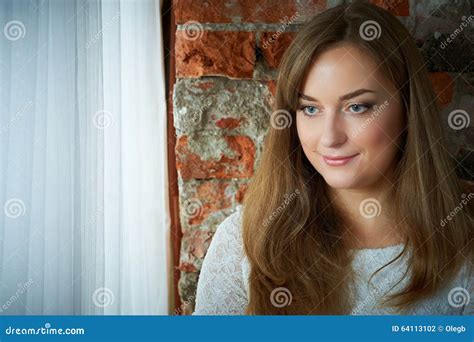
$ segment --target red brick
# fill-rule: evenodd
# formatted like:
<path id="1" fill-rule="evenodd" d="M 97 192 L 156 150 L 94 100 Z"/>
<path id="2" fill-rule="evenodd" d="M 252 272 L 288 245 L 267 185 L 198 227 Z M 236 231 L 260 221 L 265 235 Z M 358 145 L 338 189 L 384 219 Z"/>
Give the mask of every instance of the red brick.
<path id="1" fill-rule="evenodd" d="M 194 257 L 199 258 L 203 258 L 207 250 L 212 239 L 212 234 L 207 231 L 198 230 L 194 230 L 190 232 L 190 236 L 188 237 L 189 249 L 190 258 L 194 260 Z M 183 239 L 185 238 L 183 235 Z"/>
<path id="2" fill-rule="evenodd" d="M 197 268 L 192 264 L 187 262 L 181 262 L 178 268 L 180 271 L 187 272 L 197 272 Z"/>
<path id="3" fill-rule="evenodd" d="M 237 193 L 235 194 L 235 198 L 238 203 L 243 203 L 244 198 L 246 191 L 248 187 L 248 184 L 240 184 Z"/>
<path id="4" fill-rule="evenodd" d="M 241 0 L 240 2 L 242 9 L 242 21 L 252 23 L 279 23 L 284 21 L 286 22 L 293 16 L 297 15 L 297 9 L 294 0 L 261 0 L 257 1 L 253 0 Z"/>
<path id="5" fill-rule="evenodd" d="M 215 85 L 213 81 L 209 81 L 207 82 L 201 82 L 195 85 L 195 87 L 196 87 L 203 90 L 208 90 L 214 87 L 214 85 Z"/>
<path id="6" fill-rule="evenodd" d="M 182 24 L 188 21 L 197 21 L 203 23 L 228 23 L 237 22 L 262 23 L 280 23 L 285 17 L 289 18 L 297 13 L 297 11 L 294 0 L 261 0 L 257 1 L 253 0 L 226 1 L 220 0 L 207 0 L 203 1 L 189 0 L 176 0 L 174 6 L 175 16 L 177 24 Z M 321 1 L 316 2 L 321 4 Z"/>
<path id="7" fill-rule="evenodd" d="M 191 152 L 188 147 L 188 136 L 182 136 L 178 138 L 176 147 L 177 163 L 177 168 L 183 180 L 195 179 L 218 178 L 222 179 L 239 178 L 249 178 L 253 175 L 255 154 L 255 146 L 252 140 L 246 136 L 227 136 L 223 137 L 231 149 L 235 151 L 236 157 L 230 157 L 223 154 L 219 160 L 202 160 L 201 157 Z"/>
<path id="8" fill-rule="evenodd" d="M 221 128 L 227 129 L 231 129 L 239 127 L 241 123 L 241 120 L 233 118 L 222 118 L 216 122 L 216 125 Z"/>
<path id="9" fill-rule="evenodd" d="M 409 0 L 371 0 L 370 2 L 387 10 L 396 16 L 408 16 L 410 15 L 409 10 Z"/>
<path id="10" fill-rule="evenodd" d="M 185 30 L 178 30 L 176 33 L 176 69 L 177 77 L 198 77 L 206 75 L 213 75 L 226 76 L 233 78 L 252 79 L 255 63 L 255 33 L 251 32 L 211 31 L 201 31 L 198 35 L 199 39 L 190 39 Z"/>
<path id="11" fill-rule="evenodd" d="M 441 106 L 445 106 L 451 102 L 453 97 L 453 92 L 454 81 L 448 73 L 444 72 L 433 72 L 429 74 L 433 86 Z"/>
<path id="12" fill-rule="evenodd" d="M 173 5 L 175 18 L 177 24 L 183 24 L 188 21 L 197 21 L 203 23 L 232 23 L 232 15 L 238 15 L 238 8 L 230 7 L 225 7 L 225 1 L 219 0 L 208 0 L 204 1 L 188 0 L 175 0 Z"/>
<path id="13" fill-rule="evenodd" d="M 276 92 L 277 82 L 275 80 L 271 80 L 267 82 L 267 85 L 270 92 L 273 96 L 274 97 L 276 96 Z"/>
<path id="14" fill-rule="evenodd" d="M 200 201 L 202 205 L 199 211 L 199 214 L 189 218 L 187 222 L 191 225 L 198 225 L 202 223 L 209 215 L 215 212 L 220 211 L 224 209 L 230 208 L 232 204 L 231 198 L 226 194 L 227 187 L 230 185 L 226 182 L 214 182 L 206 181 L 199 185 L 196 190 L 196 196 Z"/>
<path id="15" fill-rule="evenodd" d="M 286 50 L 293 40 L 296 33 L 290 32 L 263 32 L 260 40 L 260 44 L 262 55 L 269 66 L 273 68 L 278 68 L 283 55 Z"/>

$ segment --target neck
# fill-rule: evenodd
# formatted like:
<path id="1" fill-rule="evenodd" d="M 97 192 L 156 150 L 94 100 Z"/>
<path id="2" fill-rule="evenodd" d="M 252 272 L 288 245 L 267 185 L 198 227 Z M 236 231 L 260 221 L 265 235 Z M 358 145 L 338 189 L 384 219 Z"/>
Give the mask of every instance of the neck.
<path id="1" fill-rule="evenodd" d="M 403 242 L 401 234 L 401 227 L 396 224 L 391 217 L 392 208 L 391 203 L 392 186 L 389 181 L 383 179 L 379 183 L 363 189 L 330 189 L 330 195 L 337 208 L 342 212 L 345 226 L 346 226 L 346 237 L 350 248 L 373 248 L 389 246 Z"/>

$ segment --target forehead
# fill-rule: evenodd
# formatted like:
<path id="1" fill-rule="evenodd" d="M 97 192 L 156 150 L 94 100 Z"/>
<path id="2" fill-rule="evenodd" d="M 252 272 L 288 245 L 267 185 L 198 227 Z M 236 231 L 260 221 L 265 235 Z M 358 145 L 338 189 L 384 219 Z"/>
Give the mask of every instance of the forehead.
<path id="1" fill-rule="evenodd" d="M 375 60 L 370 55 L 359 48 L 348 44 L 331 47 L 320 54 L 309 68 L 302 83 L 301 91 L 306 95 L 317 94 L 320 96 L 325 95 L 332 95 L 336 96 L 350 92 L 359 88 L 384 89 L 391 88 L 391 82 L 382 74 L 381 69 Z"/>

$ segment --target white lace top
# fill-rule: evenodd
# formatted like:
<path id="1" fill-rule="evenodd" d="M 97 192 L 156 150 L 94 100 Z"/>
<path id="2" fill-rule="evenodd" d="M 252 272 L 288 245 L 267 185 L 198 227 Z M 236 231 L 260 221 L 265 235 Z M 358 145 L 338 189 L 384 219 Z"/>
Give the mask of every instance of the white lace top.
<path id="1" fill-rule="evenodd" d="M 203 262 L 198 283 L 194 315 L 244 315 L 246 306 L 248 302 L 248 288 L 249 264 L 247 258 L 244 254 L 241 231 L 241 217 L 242 207 L 238 206 L 236 212 L 227 217 L 218 227 Z M 357 270 L 358 279 L 355 284 L 356 304 L 352 311 L 351 315 L 372 315 L 397 314 L 392 308 L 377 306 L 377 302 L 383 294 L 402 277 L 407 266 L 407 256 L 403 257 L 385 268 L 372 278 L 370 286 L 368 282 L 371 275 L 380 267 L 384 265 L 400 253 L 404 245 L 400 244 L 381 248 L 353 250 L 355 254 L 352 266 Z M 467 267 L 467 262 L 454 281 L 444 287 L 437 296 L 421 302 L 414 308 L 406 312 L 407 315 L 474 315 L 473 300 L 471 298 L 473 294 L 473 279 L 472 268 Z M 390 293 L 401 289 L 409 279 L 405 277 Z"/>

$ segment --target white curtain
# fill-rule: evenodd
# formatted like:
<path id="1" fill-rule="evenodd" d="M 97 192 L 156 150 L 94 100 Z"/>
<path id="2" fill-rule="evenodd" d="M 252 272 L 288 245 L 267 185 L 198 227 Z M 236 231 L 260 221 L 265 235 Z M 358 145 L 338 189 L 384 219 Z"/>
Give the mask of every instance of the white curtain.
<path id="1" fill-rule="evenodd" d="M 1 206 L 0 231 L 0 315 L 125 314 L 169 314 L 170 265 L 169 218 L 167 195 L 166 102 L 160 4 L 158 0 L 107 0 L 102 1 L 38 0 L 1 0 L 0 5 L 0 199 Z"/>

